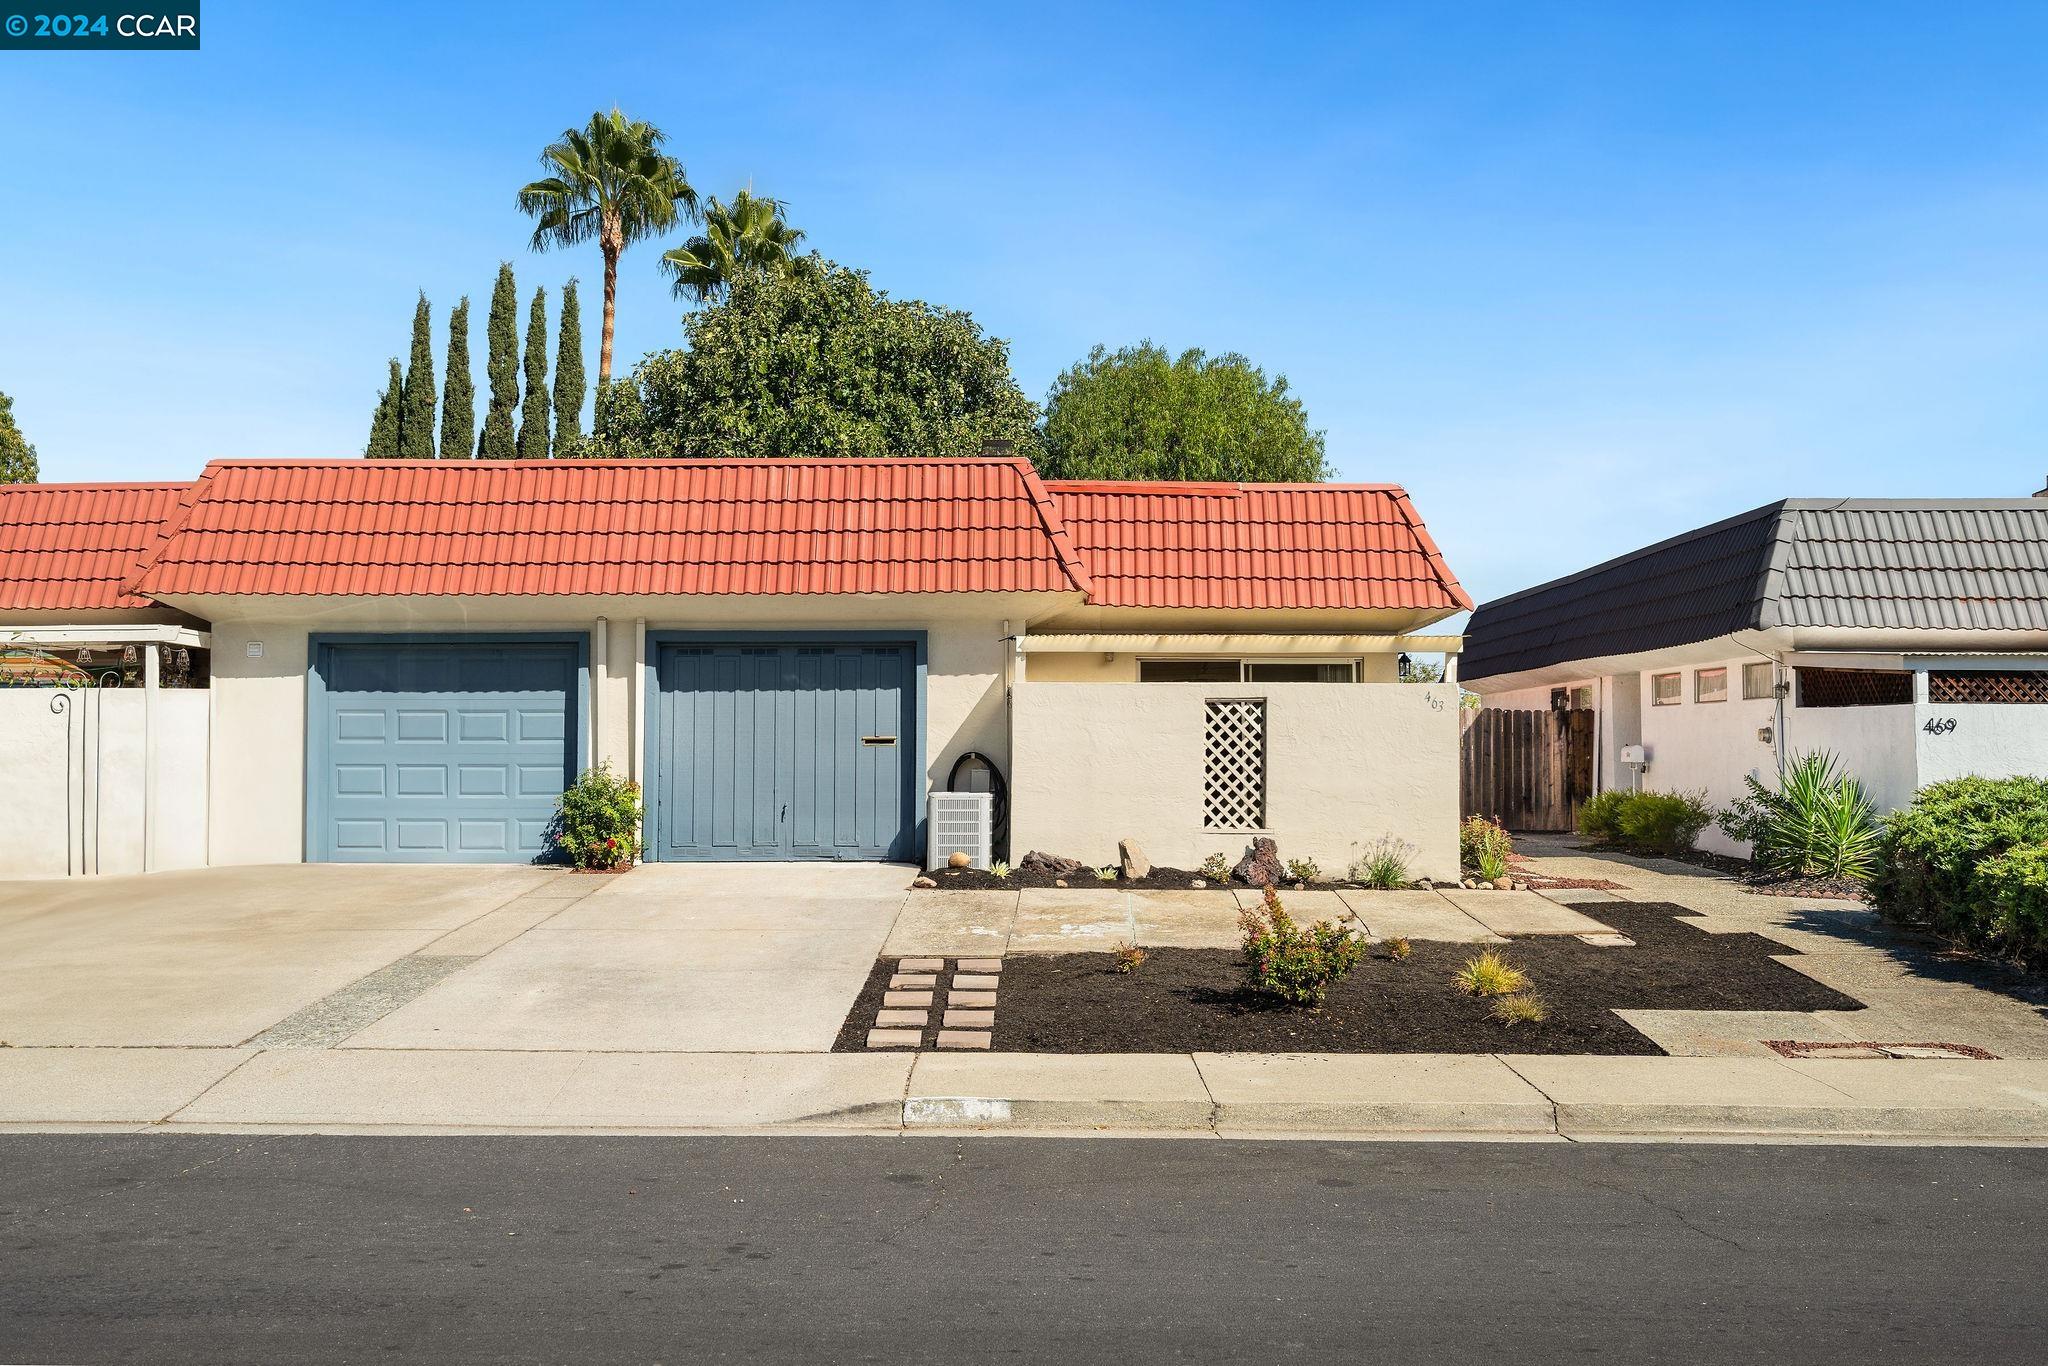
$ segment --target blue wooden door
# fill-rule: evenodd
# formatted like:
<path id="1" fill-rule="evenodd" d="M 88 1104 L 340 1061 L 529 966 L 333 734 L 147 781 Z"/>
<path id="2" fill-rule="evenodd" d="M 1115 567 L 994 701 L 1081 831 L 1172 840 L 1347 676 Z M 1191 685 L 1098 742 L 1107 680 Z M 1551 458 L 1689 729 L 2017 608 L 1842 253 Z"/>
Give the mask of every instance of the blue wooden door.
<path id="1" fill-rule="evenodd" d="M 321 679 L 309 795 L 309 857 L 317 861 L 394 862 L 527 862 L 551 852 L 544 838 L 559 795 L 575 775 L 574 710 L 578 661 L 574 645 L 529 643 L 422 642 L 322 645 L 316 665 Z"/>
<path id="2" fill-rule="evenodd" d="M 908 644 L 738 644 L 664 645 L 659 655 L 652 853 L 663 860 L 912 859 L 915 828 L 914 661 Z"/>

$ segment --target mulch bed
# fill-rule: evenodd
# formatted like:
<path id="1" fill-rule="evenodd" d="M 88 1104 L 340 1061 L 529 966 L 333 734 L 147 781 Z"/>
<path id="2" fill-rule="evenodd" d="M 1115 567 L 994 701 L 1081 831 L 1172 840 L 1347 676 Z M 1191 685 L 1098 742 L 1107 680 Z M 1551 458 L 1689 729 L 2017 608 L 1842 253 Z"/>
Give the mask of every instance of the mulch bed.
<path id="1" fill-rule="evenodd" d="M 1206 881 L 1208 890 L 1227 890 L 1245 885 L 1234 881 L 1210 879 L 1198 871 L 1155 866 L 1145 878 L 1100 880 L 1089 870 L 1065 878 L 1068 889 L 1148 890 L 1189 890 L 1195 881 Z M 924 875 L 934 880 L 939 890 L 1014 890 L 1020 888 L 1054 888 L 1061 879 L 1015 867 L 1007 877 L 999 879 L 984 870 L 942 868 L 927 870 Z M 1364 889 L 1365 884 L 1341 879 L 1327 879 L 1310 884 L 1316 890 Z"/>
<path id="2" fill-rule="evenodd" d="M 1660 1048 L 1613 1013 L 1614 1009 L 1858 1010 L 1861 1003 L 1771 959 L 1793 953 L 1785 945 L 1750 934 L 1708 934 L 1678 921 L 1683 909 L 1666 903 L 1601 904 L 1598 918 L 1636 940 L 1633 948 L 1596 948 L 1568 936 L 1523 936 L 1498 951 L 1527 973 L 1551 1012 L 1545 1023 L 1505 1026 L 1490 1018 L 1488 1002 L 1465 996 L 1449 980 L 1458 967 L 1485 946 L 1417 941 L 1405 962 L 1373 956 L 1331 990 L 1321 1010 L 1298 1010 L 1271 1002 L 1246 988 L 1242 955 L 1234 950 L 1155 948 L 1135 973 L 1117 975 L 1111 954 L 1017 955 L 1005 958 L 992 1042 L 995 1051 L 1087 1054 L 1210 1051 L 1662 1055 Z M 878 962 L 840 1032 L 835 1051 L 862 1051 L 895 961 Z"/>

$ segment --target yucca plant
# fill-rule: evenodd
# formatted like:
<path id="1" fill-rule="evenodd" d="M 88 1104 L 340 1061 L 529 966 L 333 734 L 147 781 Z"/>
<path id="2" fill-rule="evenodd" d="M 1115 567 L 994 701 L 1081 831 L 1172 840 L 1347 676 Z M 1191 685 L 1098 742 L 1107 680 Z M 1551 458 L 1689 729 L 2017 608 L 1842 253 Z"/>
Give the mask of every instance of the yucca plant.
<path id="1" fill-rule="evenodd" d="M 1775 792 L 1753 776 L 1745 779 L 1749 794 L 1733 803 L 1720 817 L 1720 828 L 1732 838 L 1750 843 L 1755 864 L 1780 874 L 1864 881 L 1875 872 L 1879 835 L 1874 806 L 1861 784 L 1841 769 L 1836 755 L 1819 751 L 1795 757 L 1782 770 Z"/>

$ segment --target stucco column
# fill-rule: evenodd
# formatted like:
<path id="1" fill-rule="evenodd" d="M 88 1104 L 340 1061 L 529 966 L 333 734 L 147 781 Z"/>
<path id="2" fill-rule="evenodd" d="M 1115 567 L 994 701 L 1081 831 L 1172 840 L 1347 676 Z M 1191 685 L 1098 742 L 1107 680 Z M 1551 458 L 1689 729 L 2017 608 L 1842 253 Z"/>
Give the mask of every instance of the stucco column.
<path id="1" fill-rule="evenodd" d="M 611 757 L 603 752 L 601 716 L 602 698 L 609 678 L 608 639 L 608 619 L 599 615 L 593 622 L 590 646 L 591 676 L 590 680 L 589 727 L 590 731 L 585 768 L 593 767 Z"/>
<path id="2" fill-rule="evenodd" d="M 142 786 L 143 808 L 143 872 L 153 872 L 157 865 L 156 847 L 157 829 L 157 778 L 158 770 L 156 713 L 160 683 L 160 663 L 163 646 L 155 642 L 143 643 L 143 763 Z"/>

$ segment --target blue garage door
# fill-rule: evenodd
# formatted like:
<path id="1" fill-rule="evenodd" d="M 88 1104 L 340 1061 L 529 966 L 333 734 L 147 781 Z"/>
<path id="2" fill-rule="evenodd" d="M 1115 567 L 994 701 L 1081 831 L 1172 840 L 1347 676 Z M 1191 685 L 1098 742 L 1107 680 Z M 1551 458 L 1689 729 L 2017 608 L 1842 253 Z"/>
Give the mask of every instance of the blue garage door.
<path id="1" fill-rule="evenodd" d="M 309 857 L 316 861 L 407 862 L 527 862 L 547 851 L 545 833 L 560 793 L 574 777 L 574 704 L 579 662 L 576 646 L 566 643 L 478 643 L 424 640 L 412 643 L 321 644 L 309 807 Z"/>
<path id="2" fill-rule="evenodd" d="M 751 644 L 663 645 L 658 656 L 655 810 L 651 814 L 653 856 L 665 860 L 914 859 L 915 825 L 914 648 L 905 644 Z"/>

